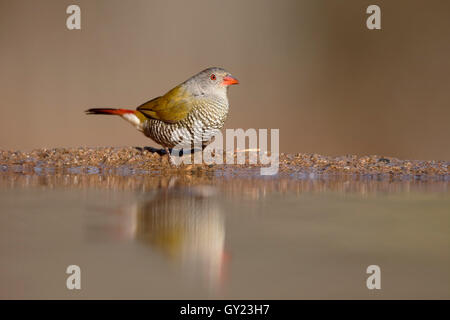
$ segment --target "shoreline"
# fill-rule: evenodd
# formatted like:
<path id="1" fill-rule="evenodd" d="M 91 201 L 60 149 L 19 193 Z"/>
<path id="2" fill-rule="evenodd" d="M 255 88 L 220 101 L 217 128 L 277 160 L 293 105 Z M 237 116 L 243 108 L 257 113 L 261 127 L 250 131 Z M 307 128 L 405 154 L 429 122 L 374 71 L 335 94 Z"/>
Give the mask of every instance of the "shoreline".
<path id="1" fill-rule="evenodd" d="M 0 150 L 0 172 L 12 172 L 28 174 L 49 174 L 56 172 L 62 172 L 70 174 L 102 174 L 109 173 L 125 175 L 141 174 L 145 175 L 166 174 L 172 175 L 189 174 L 209 174 L 215 173 L 229 175 L 242 175 L 259 176 L 259 169 L 266 166 L 258 164 L 249 164 L 246 157 L 246 164 L 183 164 L 176 167 L 169 165 L 166 155 L 160 155 L 160 150 L 152 148 L 126 147 L 80 147 L 78 148 L 66 148 L 36 149 L 28 152 Z M 450 180 L 450 161 L 440 161 L 402 160 L 391 157 L 373 155 L 369 156 L 346 155 L 337 157 L 303 153 L 291 154 L 280 153 L 279 162 L 279 172 L 274 177 L 289 175 L 300 178 L 312 178 L 332 176 L 345 176 L 383 178 Z"/>

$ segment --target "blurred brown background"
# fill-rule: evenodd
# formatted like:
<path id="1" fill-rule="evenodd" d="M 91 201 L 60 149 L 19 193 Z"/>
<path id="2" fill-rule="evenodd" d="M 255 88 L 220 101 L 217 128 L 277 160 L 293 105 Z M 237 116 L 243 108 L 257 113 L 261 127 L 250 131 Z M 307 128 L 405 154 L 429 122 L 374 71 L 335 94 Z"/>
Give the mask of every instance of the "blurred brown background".
<path id="1" fill-rule="evenodd" d="M 27 149 L 45 147 L 156 145 L 119 118 L 86 116 L 82 112 L 89 107 L 134 107 L 150 98 L 160 95 L 197 72 L 209 66 L 222 66 L 234 74 L 242 83 L 229 89 L 231 111 L 226 128 L 280 128 L 280 147 L 282 152 L 308 152 L 332 155 L 349 154 L 377 154 L 405 158 L 450 160 L 450 32 L 450 1 L 311 0 L 307 1 L 239 1 L 95 0 L 84 1 L 42 0 L 38 1 L 0 0 L 0 149 Z M 371 31 L 366 28 L 366 7 L 377 3 L 382 9 L 382 30 Z M 77 3 L 81 8 L 82 31 L 66 29 L 66 7 Z"/>

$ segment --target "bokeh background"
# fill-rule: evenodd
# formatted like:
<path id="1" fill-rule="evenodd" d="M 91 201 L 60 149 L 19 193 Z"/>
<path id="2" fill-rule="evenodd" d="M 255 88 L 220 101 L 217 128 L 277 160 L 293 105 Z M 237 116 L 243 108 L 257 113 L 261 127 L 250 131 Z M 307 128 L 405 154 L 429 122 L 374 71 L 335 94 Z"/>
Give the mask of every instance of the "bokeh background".
<path id="1" fill-rule="evenodd" d="M 0 149 L 28 149 L 44 147 L 111 146 L 137 145 L 158 146 L 119 118 L 86 116 L 83 111 L 90 107 L 135 107 L 149 99 L 162 94 L 188 77 L 209 66 L 222 66 L 234 74 L 242 83 L 228 90 L 232 109 L 225 128 L 280 128 L 280 151 L 318 153 L 330 155 L 353 154 L 374 154 L 404 158 L 450 160 L 450 18 L 450 2 L 439 0 L 398 0 L 394 1 L 334 0 L 251 0 L 194 0 L 190 1 L 146 0 L 69 0 L 0 0 Z M 377 4 L 381 7 L 382 30 L 367 30 L 365 9 L 371 4 Z M 77 3 L 81 8 L 82 29 L 70 31 L 66 27 L 66 7 Z"/>

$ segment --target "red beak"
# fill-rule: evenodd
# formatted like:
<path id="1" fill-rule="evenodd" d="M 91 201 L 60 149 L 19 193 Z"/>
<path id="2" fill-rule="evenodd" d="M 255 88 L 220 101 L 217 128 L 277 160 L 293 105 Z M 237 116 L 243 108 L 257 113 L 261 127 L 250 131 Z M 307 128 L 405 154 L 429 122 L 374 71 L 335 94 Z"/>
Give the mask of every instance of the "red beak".
<path id="1" fill-rule="evenodd" d="M 223 80 L 222 84 L 226 86 L 235 84 L 239 84 L 239 81 L 235 78 L 231 77 L 233 76 L 228 75 L 224 77 Z"/>

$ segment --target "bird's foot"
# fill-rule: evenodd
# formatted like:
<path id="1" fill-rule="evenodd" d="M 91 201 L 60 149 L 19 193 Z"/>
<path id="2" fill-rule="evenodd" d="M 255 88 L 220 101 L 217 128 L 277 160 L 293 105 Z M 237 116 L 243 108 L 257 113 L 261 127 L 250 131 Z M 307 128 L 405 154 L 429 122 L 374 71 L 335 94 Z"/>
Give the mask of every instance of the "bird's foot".
<path id="1" fill-rule="evenodd" d="M 143 147 L 134 147 L 138 150 L 142 152 L 143 151 L 147 151 L 152 153 L 156 153 L 162 156 L 165 154 L 165 150 L 163 149 L 153 147 L 145 146 Z"/>

